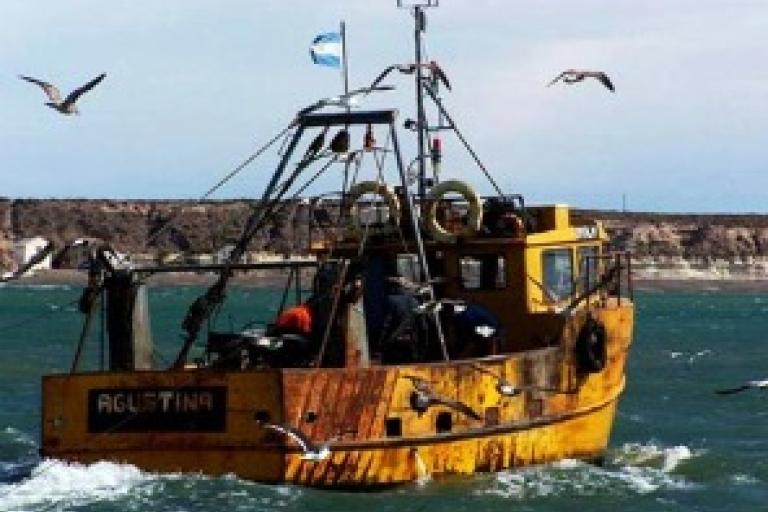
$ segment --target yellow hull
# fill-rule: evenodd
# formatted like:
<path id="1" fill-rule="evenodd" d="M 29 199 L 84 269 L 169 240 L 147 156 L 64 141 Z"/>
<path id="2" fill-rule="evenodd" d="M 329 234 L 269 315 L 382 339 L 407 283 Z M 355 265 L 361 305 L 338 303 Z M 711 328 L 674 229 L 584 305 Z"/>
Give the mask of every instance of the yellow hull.
<path id="1" fill-rule="evenodd" d="M 625 303 L 591 311 L 607 327 L 608 359 L 603 371 L 589 374 L 578 371 L 573 349 L 579 314 L 567 322 L 558 346 L 476 360 L 352 369 L 296 369 L 219 372 L 202 370 L 83 374 L 46 376 L 43 381 L 43 455 L 85 462 L 108 460 L 127 462 L 153 471 L 201 471 L 208 474 L 233 473 L 241 477 L 264 482 L 284 482 L 323 487 L 368 487 L 402 483 L 433 476 L 493 471 L 569 458 L 599 459 L 608 445 L 617 402 L 625 383 L 624 366 L 631 341 L 633 306 Z M 404 376 L 420 377 L 438 394 L 461 401 L 479 414 L 479 420 L 438 404 L 419 414 L 410 405 L 413 382 Z M 293 425 L 318 444 L 337 436 L 329 457 L 321 461 L 304 460 L 296 443 L 263 427 L 265 417 L 269 422 Z M 170 412 L 209 414 L 193 426 L 159 422 Z M 496 388 L 497 381 L 492 372 L 526 390 L 514 397 L 501 396 Z M 135 419 L 151 410 L 155 414 L 144 423 Z"/>

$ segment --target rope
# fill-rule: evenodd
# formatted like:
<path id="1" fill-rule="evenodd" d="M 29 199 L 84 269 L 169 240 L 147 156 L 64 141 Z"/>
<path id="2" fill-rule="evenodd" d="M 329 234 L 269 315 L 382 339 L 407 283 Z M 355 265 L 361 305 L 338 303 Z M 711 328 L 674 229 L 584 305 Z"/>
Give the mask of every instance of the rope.
<path id="1" fill-rule="evenodd" d="M 274 137 L 247 158 L 221 179 L 198 199 L 198 201 L 203 201 L 207 199 L 214 193 L 256 159 L 281 138 L 285 136 L 293 127 L 293 123 L 291 123 Z M 155 241 L 161 234 L 165 232 L 183 211 L 183 207 L 179 207 L 161 226 L 161 227 L 146 240 L 145 244 L 145 248 L 151 243 Z"/>
<path id="2" fill-rule="evenodd" d="M 504 195 L 501 189 L 498 185 L 473 149 L 458 128 L 456 124 L 439 99 L 431 87 L 426 84 L 422 84 L 423 89 L 424 88 L 440 111 L 445 117 L 456 135 L 474 160 L 485 176 L 499 195 L 500 196 Z"/>
<path id="3" fill-rule="evenodd" d="M 337 277 L 331 310 L 325 329 L 321 345 L 315 365 L 315 369 L 321 367 L 322 363 L 330 336 L 331 330 L 333 326 L 336 314 L 346 279 L 349 264 L 349 260 L 344 260 L 340 271 Z"/>

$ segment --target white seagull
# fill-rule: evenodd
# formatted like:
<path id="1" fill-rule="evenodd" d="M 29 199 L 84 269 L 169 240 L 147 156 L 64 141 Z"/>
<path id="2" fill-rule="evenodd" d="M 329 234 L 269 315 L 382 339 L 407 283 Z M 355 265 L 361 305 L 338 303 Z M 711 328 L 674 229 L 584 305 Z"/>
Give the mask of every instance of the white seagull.
<path id="1" fill-rule="evenodd" d="M 498 374 L 476 363 L 472 363 L 471 366 L 474 370 L 492 377 L 496 380 L 496 390 L 501 396 L 510 397 L 514 397 L 519 395 L 524 391 L 529 390 L 553 393 L 570 394 L 566 392 L 561 392 L 555 389 L 533 386 L 517 386 Z"/>
<path id="2" fill-rule="evenodd" d="M 275 424 L 267 422 L 261 422 L 262 428 L 273 430 L 289 437 L 302 449 L 303 453 L 301 459 L 311 461 L 322 461 L 326 459 L 330 456 L 331 452 L 330 448 L 331 444 L 340 438 L 342 434 L 337 435 L 318 445 L 313 443 L 303 432 L 292 426 Z M 350 430 L 344 433 L 351 433 Z"/>
<path id="3" fill-rule="evenodd" d="M 573 69 L 569 69 L 564 71 L 552 80 L 547 86 L 550 86 L 560 81 L 564 83 L 571 84 L 581 82 L 587 78 L 594 78 L 601 82 L 606 88 L 612 92 L 616 92 L 614 86 L 610 79 L 605 72 L 599 71 L 577 70 Z"/>
<path id="4" fill-rule="evenodd" d="M 394 64 L 387 67 L 375 78 L 370 87 L 375 87 L 387 76 L 393 71 L 396 70 L 404 74 L 413 74 L 416 70 L 417 67 L 415 63 L 411 63 L 407 64 Z M 445 85 L 448 90 L 451 90 L 451 86 L 446 74 L 436 61 L 432 61 L 427 63 L 422 63 L 421 67 L 431 72 L 434 77 Z"/>
<path id="5" fill-rule="evenodd" d="M 459 412 L 476 420 L 482 419 L 480 415 L 467 405 L 460 401 L 451 399 L 435 394 L 431 389 L 426 381 L 419 377 L 409 375 L 405 375 L 400 378 L 409 379 L 412 383 L 414 389 L 410 396 L 409 401 L 411 406 L 417 413 L 421 414 L 434 405 L 441 405 Z"/>
<path id="6" fill-rule="evenodd" d="M 763 380 L 755 380 L 749 381 L 742 385 L 734 388 L 723 389 L 714 391 L 718 394 L 724 395 L 728 395 L 738 393 L 746 390 L 753 389 L 768 389 L 768 379 Z"/>
<path id="7" fill-rule="evenodd" d="M 66 115 L 79 114 L 76 104 L 77 100 L 84 94 L 93 88 L 105 78 L 106 74 L 102 73 L 81 87 L 71 91 L 66 98 L 62 99 L 61 93 L 57 87 L 47 82 L 23 75 L 19 75 L 20 78 L 26 81 L 37 85 L 41 87 L 50 100 L 46 105 L 56 110 L 60 113 Z"/>
<path id="8" fill-rule="evenodd" d="M 300 117 L 325 107 L 331 106 L 349 108 L 358 106 L 361 99 L 373 92 L 377 92 L 393 90 L 394 86 L 372 86 L 352 90 L 347 93 L 336 96 L 321 99 L 314 103 L 300 110 L 297 115 Z"/>

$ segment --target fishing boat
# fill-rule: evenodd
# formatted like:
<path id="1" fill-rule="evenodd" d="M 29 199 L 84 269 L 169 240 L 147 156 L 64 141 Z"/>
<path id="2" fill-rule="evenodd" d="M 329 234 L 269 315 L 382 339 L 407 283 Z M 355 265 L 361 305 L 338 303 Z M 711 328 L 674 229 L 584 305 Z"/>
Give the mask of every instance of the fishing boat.
<path id="1" fill-rule="evenodd" d="M 107 247 L 94 248 L 89 283 L 79 304 L 86 317 L 71 372 L 42 377 L 42 455 L 79 462 L 120 461 L 153 471 L 231 474 L 256 481 L 333 488 L 375 488 L 448 475 L 472 475 L 571 458 L 599 461 L 607 449 L 618 402 L 625 385 L 625 366 L 632 338 L 634 312 L 628 254 L 610 251 L 608 236 L 599 221 L 575 222 L 567 205 L 530 206 L 521 195 L 503 193 L 460 129 L 440 95 L 446 76 L 435 62 L 422 62 L 421 44 L 426 10 L 437 1 L 409 6 L 415 18 L 415 61 L 389 71 L 413 74 L 416 92 L 415 120 L 402 118 L 396 109 L 359 110 L 348 108 L 353 95 L 379 94 L 385 87 L 378 84 L 303 108 L 289 126 L 276 169 L 224 264 L 134 267 L 118 259 Z M 182 339 L 174 363 L 162 366 L 156 363 L 145 282 L 148 276 L 168 272 L 215 272 L 216 280 L 190 307 L 182 323 Z M 262 269 L 281 272 L 287 277 L 278 316 L 239 328 L 219 328 L 216 318 L 234 274 Z M 250 242 L 291 202 L 303 199 L 310 212 L 312 260 L 243 264 Z M 476 188 L 443 168 L 442 143 L 450 141 L 467 151 L 493 192 L 482 198 Z M 101 313 L 106 330 L 104 368 L 84 371 L 81 361 L 89 327 Z M 339 194 L 301 195 L 320 174 L 338 174 Z M 407 160 L 401 149 L 400 134 L 415 135 L 416 157 Z"/>

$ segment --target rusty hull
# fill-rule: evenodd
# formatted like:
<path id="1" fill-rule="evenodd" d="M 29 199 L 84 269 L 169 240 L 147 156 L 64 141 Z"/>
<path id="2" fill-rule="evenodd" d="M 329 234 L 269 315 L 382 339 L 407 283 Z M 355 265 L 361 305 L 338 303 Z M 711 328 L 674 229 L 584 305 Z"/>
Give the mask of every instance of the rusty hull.
<path id="1" fill-rule="evenodd" d="M 283 482 L 322 487 L 371 487 L 408 482 L 427 476 L 493 471 L 569 458 L 591 459 L 600 458 L 607 446 L 618 400 L 625 383 L 624 369 L 632 333 L 633 305 L 628 300 L 591 311 L 605 324 L 608 335 L 608 363 L 603 371 L 587 375 L 577 370 L 572 347 L 584 312 L 564 322 L 562 341 L 556 346 L 480 359 L 440 363 L 360 368 L 334 368 L 228 371 L 195 370 L 57 375 L 43 378 L 42 455 L 83 462 L 102 460 L 127 462 L 152 471 L 192 471 L 215 475 L 231 473 L 260 482 Z M 227 389 L 226 426 L 223 432 L 199 433 L 175 432 L 88 432 L 88 390 L 100 388 L 182 388 L 191 386 L 223 386 Z M 270 422 L 294 425 L 318 444 L 346 431 L 331 445 L 331 457 L 319 462 L 302 460 L 300 450 L 291 439 L 264 428 L 256 418 L 267 414 Z M 480 421 L 438 404 L 419 415 L 408 402 L 414 385 L 405 375 L 423 378 L 437 394 L 464 402 L 480 415 Z M 500 396 L 493 376 L 473 368 L 475 364 L 527 389 L 515 397 Z M 442 413 L 443 428 L 449 414 L 450 430 L 437 432 L 435 428 Z M 387 422 L 400 424 L 400 432 L 386 430 Z"/>

